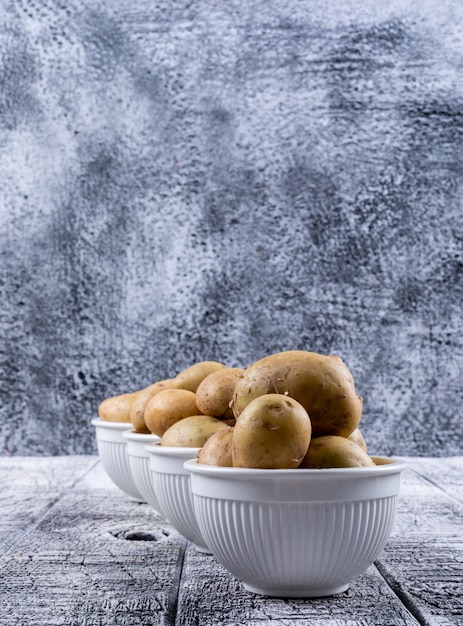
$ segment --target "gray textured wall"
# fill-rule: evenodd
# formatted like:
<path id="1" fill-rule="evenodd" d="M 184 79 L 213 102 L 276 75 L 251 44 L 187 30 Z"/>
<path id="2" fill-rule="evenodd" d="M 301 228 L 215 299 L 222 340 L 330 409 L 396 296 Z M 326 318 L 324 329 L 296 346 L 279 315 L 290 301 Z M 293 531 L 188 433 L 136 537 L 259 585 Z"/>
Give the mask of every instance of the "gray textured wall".
<path id="1" fill-rule="evenodd" d="M 1 252 L 0 375 L 1 379 L 0 454 L 64 454 L 96 451 L 91 420 L 101 399 L 173 375 L 196 360 L 217 359 L 239 367 L 276 350 L 301 349 L 340 354 L 351 368 L 365 403 L 363 430 L 375 452 L 443 455 L 463 452 L 463 196 L 463 6 L 460 0 L 421 1 L 331 0 L 205 0 L 168 2 L 152 0 L 3 0 L 0 6 L 0 136 Z"/>

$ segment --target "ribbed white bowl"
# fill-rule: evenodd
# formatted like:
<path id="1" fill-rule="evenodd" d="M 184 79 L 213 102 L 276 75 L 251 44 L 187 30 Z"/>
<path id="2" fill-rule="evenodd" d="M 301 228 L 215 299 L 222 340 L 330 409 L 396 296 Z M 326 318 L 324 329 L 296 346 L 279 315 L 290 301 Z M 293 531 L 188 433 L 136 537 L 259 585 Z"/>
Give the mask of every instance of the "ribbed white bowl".
<path id="1" fill-rule="evenodd" d="M 127 449 L 132 477 L 138 490 L 146 502 L 157 511 L 160 511 L 157 495 L 154 489 L 150 464 L 150 454 L 146 449 L 146 445 L 154 443 L 160 440 L 159 436 L 152 434 L 137 433 L 132 430 L 126 431 L 121 434 L 127 443 Z"/>
<path id="2" fill-rule="evenodd" d="M 367 569 L 381 552 L 391 532 L 395 517 L 401 472 L 406 468 L 404 463 L 390 459 L 375 458 L 378 466 L 371 468 L 313 470 L 263 470 L 213 467 L 199 464 L 194 460 L 187 461 L 184 466 L 191 474 L 191 487 L 198 526 L 211 552 L 227 570 L 244 583 L 246 589 L 259 594 L 288 597 L 308 597 L 332 595 L 346 590 L 350 582 Z"/>
<path id="3" fill-rule="evenodd" d="M 190 473 L 184 467 L 184 462 L 189 459 L 196 458 L 199 448 L 172 447 L 159 445 L 159 442 L 145 447 L 150 455 L 150 464 L 152 476 L 153 487 L 158 499 L 160 510 L 173 526 L 187 539 L 192 542 L 199 551 L 206 553 L 211 552 L 203 539 L 196 520 L 191 489 Z"/>
<path id="4" fill-rule="evenodd" d="M 133 500 L 139 502 L 145 501 L 137 487 L 132 476 L 130 465 L 126 439 L 123 436 L 123 432 L 131 428 L 132 424 L 115 422 L 104 421 L 99 418 L 91 420 L 96 429 L 96 436 L 98 453 L 105 471 L 114 484 L 125 493 Z"/>

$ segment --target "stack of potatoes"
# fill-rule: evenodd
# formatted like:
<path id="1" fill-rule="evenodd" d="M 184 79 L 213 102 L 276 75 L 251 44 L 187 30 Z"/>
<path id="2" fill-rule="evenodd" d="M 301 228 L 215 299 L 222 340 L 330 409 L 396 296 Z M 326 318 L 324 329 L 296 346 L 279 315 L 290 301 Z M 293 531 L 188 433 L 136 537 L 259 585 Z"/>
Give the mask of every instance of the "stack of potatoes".
<path id="1" fill-rule="evenodd" d="M 153 433 L 161 437 L 161 445 L 199 447 L 198 462 L 215 466 L 270 469 L 283 469 L 374 466 L 359 428 L 363 401 L 356 391 L 352 374 L 340 357 L 323 355 L 312 352 L 295 350 L 281 352 L 264 357 L 245 369 L 228 367 L 216 361 L 205 361 L 197 363 L 179 373 L 175 378 L 159 381 L 137 392 L 109 398 L 101 403 L 99 409 L 100 418 L 131 422 L 136 433 Z"/>
<path id="2" fill-rule="evenodd" d="M 216 430 L 227 428 L 229 424 L 235 423 L 228 399 L 224 403 L 223 398 L 225 392 L 228 398 L 232 396 L 237 375 L 243 373 L 242 369 L 227 367 L 223 364 L 215 361 L 202 361 L 183 370 L 174 378 L 157 381 L 147 387 L 131 393 L 125 393 L 105 399 L 98 407 L 99 418 L 105 421 L 127 422 L 131 424 L 134 432 L 145 434 L 155 434 L 162 438 L 163 445 L 170 445 L 192 447 L 201 447 Z M 178 422 L 182 422 L 181 429 Z"/>

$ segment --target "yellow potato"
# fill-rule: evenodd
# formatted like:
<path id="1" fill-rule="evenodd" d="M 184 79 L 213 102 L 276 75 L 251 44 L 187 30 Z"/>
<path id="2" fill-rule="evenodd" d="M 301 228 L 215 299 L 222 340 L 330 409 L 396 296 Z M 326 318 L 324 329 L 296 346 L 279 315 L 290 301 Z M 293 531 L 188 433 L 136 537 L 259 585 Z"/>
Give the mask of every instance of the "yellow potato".
<path id="1" fill-rule="evenodd" d="M 229 427 L 218 419 L 210 416 L 202 415 L 193 415 L 180 420 L 175 423 L 166 430 L 161 438 L 161 446 L 189 447 L 202 447 L 213 434 L 219 430 L 226 429 Z"/>
<path id="2" fill-rule="evenodd" d="M 352 441 L 361 447 L 364 451 L 368 453 L 368 449 L 366 441 L 363 435 L 359 429 L 357 427 L 348 437 L 348 439 Z"/>
<path id="3" fill-rule="evenodd" d="M 205 442 L 198 455 L 198 463 L 202 464 L 225 467 L 233 467 L 232 454 L 233 428 L 227 426 L 226 428 L 218 430 Z"/>
<path id="4" fill-rule="evenodd" d="M 177 422 L 187 417 L 200 414 L 200 412 L 196 404 L 195 394 L 191 391 L 183 389 L 165 389 L 157 393 L 150 398 L 145 408 L 144 415 L 145 423 L 150 432 L 162 437 L 168 428 Z"/>
<path id="5" fill-rule="evenodd" d="M 359 445 L 347 438 L 338 436 L 323 436 L 318 438 L 312 439 L 307 452 L 300 466 L 302 468 L 320 469 L 331 468 L 340 468 L 365 467 L 374 466 L 374 462 L 368 455 Z"/>
<path id="6" fill-rule="evenodd" d="M 121 394 L 107 398 L 101 402 L 98 408 L 98 414 L 101 420 L 117 422 L 126 422 L 130 423 L 130 412 L 131 406 L 138 392 L 131 393 L 127 393 Z"/>
<path id="7" fill-rule="evenodd" d="M 199 385 L 196 391 L 196 400 L 198 407 L 203 414 L 226 419 L 233 418 L 233 414 L 230 404 L 232 400 L 235 387 L 235 380 L 244 373 L 244 369 L 224 367 L 216 370 L 205 377 Z"/>
<path id="8" fill-rule="evenodd" d="M 313 436 L 329 435 L 341 435 L 347 437 L 356 429 L 361 419 L 363 399 L 356 392 L 352 374 L 339 356 L 327 356 L 305 351 L 288 351 L 274 354 L 263 358 L 246 369 L 244 375 L 237 379 L 232 404 L 234 414 L 238 421 L 243 409 L 254 399 L 262 395 L 272 393 L 286 394 L 300 402 L 309 414 L 312 424 Z"/>
<path id="9" fill-rule="evenodd" d="M 215 361 L 202 361 L 192 365 L 189 367 L 181 371 L 175 378 L 178 388 L 180 388 L 195 392 L 204 378 L 215 370 L 227 367 L 223 364 Z"/>
<path id="10" fill-rule="evenodd" d="M 151 432 L 145 423 L 144 416 L 145 409 L 150 399 L 157 393 L 165 389 L 176 388 L 176 385 L 173 379 L 165 379 L 167 380 L 158 381 L 139 391 L 136 396 L 131 405 L 129 418 L 135 431 L 139 433 L 149 433 Z"/>
<path id="11" fill-rule="evenodd" d="M 292 398 L 279 394 L 267 394 L 256 398 L 246 406 L 237 420 L 234 428 L 232 449 L 233 463 L 234 467 L 291 469 L 299 466 L 307 451 L 311 437 L 311 422 L 307 412 L 301 404 Z"/>

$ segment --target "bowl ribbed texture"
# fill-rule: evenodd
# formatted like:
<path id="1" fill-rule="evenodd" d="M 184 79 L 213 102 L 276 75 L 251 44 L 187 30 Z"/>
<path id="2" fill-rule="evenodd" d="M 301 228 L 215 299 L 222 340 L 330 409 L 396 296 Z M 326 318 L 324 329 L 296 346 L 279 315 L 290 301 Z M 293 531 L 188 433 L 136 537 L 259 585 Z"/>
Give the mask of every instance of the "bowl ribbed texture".
<path id="1" fill-rule="evenodd" d="M 141 494 L 137 488 L 132 477 L 126 441 L 122 440 L 121 442 L 107 441 L 97 439 L 98 452 L 104 469 L 115 485 L 132 498 L 138 501 L 144 500 Z"/>
<path id="2" fill-rule="evenodd" d="M 202 465 L 195 458 L 185 461 L 184 468 L 190 470 L 193 499 L 198 526 L 213 555 L 252 592 L 274 596 L 295 597 L 323 596 L 341 592 L 377 558 L 387 541 L 395 519 L 401 472 L 406 468 L 405 463 L 384 457 L 373 457 L 374 465 L 360 468 L 344 468 L 281 470 L 219 467 Z"/>
<path id="3" fill-rule="evenodd" d="M 152 469 L 152 480 L 154 489 L 157 495 L 160 508 L 162 512 L 172 525 L 187 539 L 192 542 L 201 550 L 205 552 L 210 552 L 203 539 L 196 520 L 191 489 L 190 478 L 190 474 L 172 474 L 156 472 Z"/>
<path id="4" fill-rule="evenodd" d="M 213 554 L 234 576 L 243 581 L 248 589 L 276 595 L 325 595 L 345 589 L 351 580 L 365 571 L 380 553 L 390 534 L 395 517 L 398 496 L 390 496 L 374 500 L 351 502 L 300 502 L 288 503 L 283 507 L 278 503 L 261 503 L 221 500 L 193 494 L 195 510 L 200 529 Z"/>
<path id="5" fill-rule="evenodd" d="M 150 467 L 150 461 L 149 457 L 136 456 L 129 453 L 129 463 L 134 482 L 137 486 L 139 491 L 148 504 L 157 511 L 161 510 L 157 495 L 154 487 L 152 473 Z"/>

